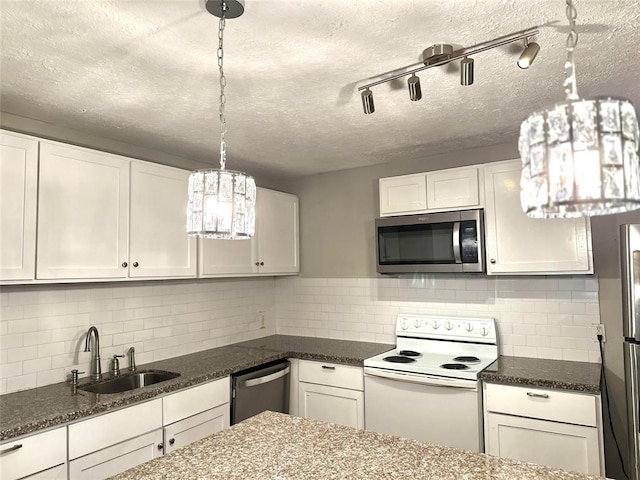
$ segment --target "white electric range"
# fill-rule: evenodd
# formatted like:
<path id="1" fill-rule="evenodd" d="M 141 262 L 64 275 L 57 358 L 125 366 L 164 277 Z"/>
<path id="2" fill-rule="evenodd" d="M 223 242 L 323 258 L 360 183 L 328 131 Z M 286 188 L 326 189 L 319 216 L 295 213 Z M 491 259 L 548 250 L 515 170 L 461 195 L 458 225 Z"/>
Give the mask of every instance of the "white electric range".
<path id="1" fill-rule="evenodd" d="M 475 451 L 483 451 L 482 433 L 481 397 L 478 387 L 478 374 L 498 357 L 497 338 L 494 319 L 486 318 L 400 314 L 396 322 L 396 348 L 364 361 L 365 383 L 365 429 Z"/>

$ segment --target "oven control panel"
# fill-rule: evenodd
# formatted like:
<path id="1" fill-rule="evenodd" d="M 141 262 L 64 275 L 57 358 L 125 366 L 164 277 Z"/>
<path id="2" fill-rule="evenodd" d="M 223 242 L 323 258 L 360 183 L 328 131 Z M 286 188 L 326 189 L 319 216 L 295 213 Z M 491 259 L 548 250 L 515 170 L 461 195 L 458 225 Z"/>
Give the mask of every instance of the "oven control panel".
<path id="1" fill-rule="evenodd" d="M 397 317 L 396 330 L 396 336 L 469 341 L 483 343 L 496 344 L 497 339 L 496 335 L 495 322 L 493 318 L 435 316 L 431 315 L 416 315 L 402 314 Z"/>

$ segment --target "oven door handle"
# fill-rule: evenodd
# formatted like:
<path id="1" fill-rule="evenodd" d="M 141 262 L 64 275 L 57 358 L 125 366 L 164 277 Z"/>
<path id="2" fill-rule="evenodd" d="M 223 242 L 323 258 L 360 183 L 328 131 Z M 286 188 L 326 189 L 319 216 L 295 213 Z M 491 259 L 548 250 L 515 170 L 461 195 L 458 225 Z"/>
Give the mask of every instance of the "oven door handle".
<path id="1" fill-rule="evenodd" d="M 401 382 L 406 382 L 429 385 L 433 385 L 457 388 L 463 388 L 473 390 L 477 390 L 477 381 L 469 380 L 433 376 L 427 375 L 415 374 L 399 372 L 393 372 L 381 369 L 366 367 L 365 366 L 364 371 L 365 376 L 372 376 L 384 378 Z"/>

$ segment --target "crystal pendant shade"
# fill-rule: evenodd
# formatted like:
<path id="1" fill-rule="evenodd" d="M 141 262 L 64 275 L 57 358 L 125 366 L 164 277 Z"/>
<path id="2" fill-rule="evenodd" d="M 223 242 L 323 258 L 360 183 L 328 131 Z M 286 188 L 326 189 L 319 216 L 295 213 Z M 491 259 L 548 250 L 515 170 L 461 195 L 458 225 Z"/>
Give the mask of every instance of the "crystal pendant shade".
<path id="1" fill-rule="evenodd" d="M 199 170 L 191 173 L 189 177 L 188 190 L 187 221 L 187 231 L 189 235 L 213 239 L 227 239 L 234 240 L 251 238 L 255 232 L 255 220 L 256 186 L 254 178 L 242 172 L 227 170 Z"/>
<path id="2" fill-rule="evenodd" d="M 634 107 L 628 100 L 613 98 L 600 98 L 592 100 L 570 100 L 545 111 L 532 114 L 521 124 L 519 147 L 523 165 L 521 180 L 521 201 L 524 212 L 530 217 L 537 218 L 577 217 L 618 213 L 640 208 L 640 160 L 638 155 L 639 129 Z"/>

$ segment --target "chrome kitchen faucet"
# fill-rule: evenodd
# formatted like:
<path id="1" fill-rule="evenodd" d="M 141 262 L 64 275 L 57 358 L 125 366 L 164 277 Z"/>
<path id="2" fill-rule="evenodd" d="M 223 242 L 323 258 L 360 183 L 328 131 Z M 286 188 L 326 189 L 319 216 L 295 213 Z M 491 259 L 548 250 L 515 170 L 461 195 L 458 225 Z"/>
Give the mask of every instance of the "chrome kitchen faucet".
<path id="1" fill-rule="evenodd" d="M 85 352 L 90 352 L 90 338 L 93 332 L 95 336 L 94 345 L 92 352 L 93 354 L 91 359 L 90 374 L 92 380 L 99 380 L 102 378 L 101 367 L 100 351 L 99 346 L 99 336 L 97 328 L 95 326 L 91 326 L 88 331 L 86 336 L 85 347 Z"/>

